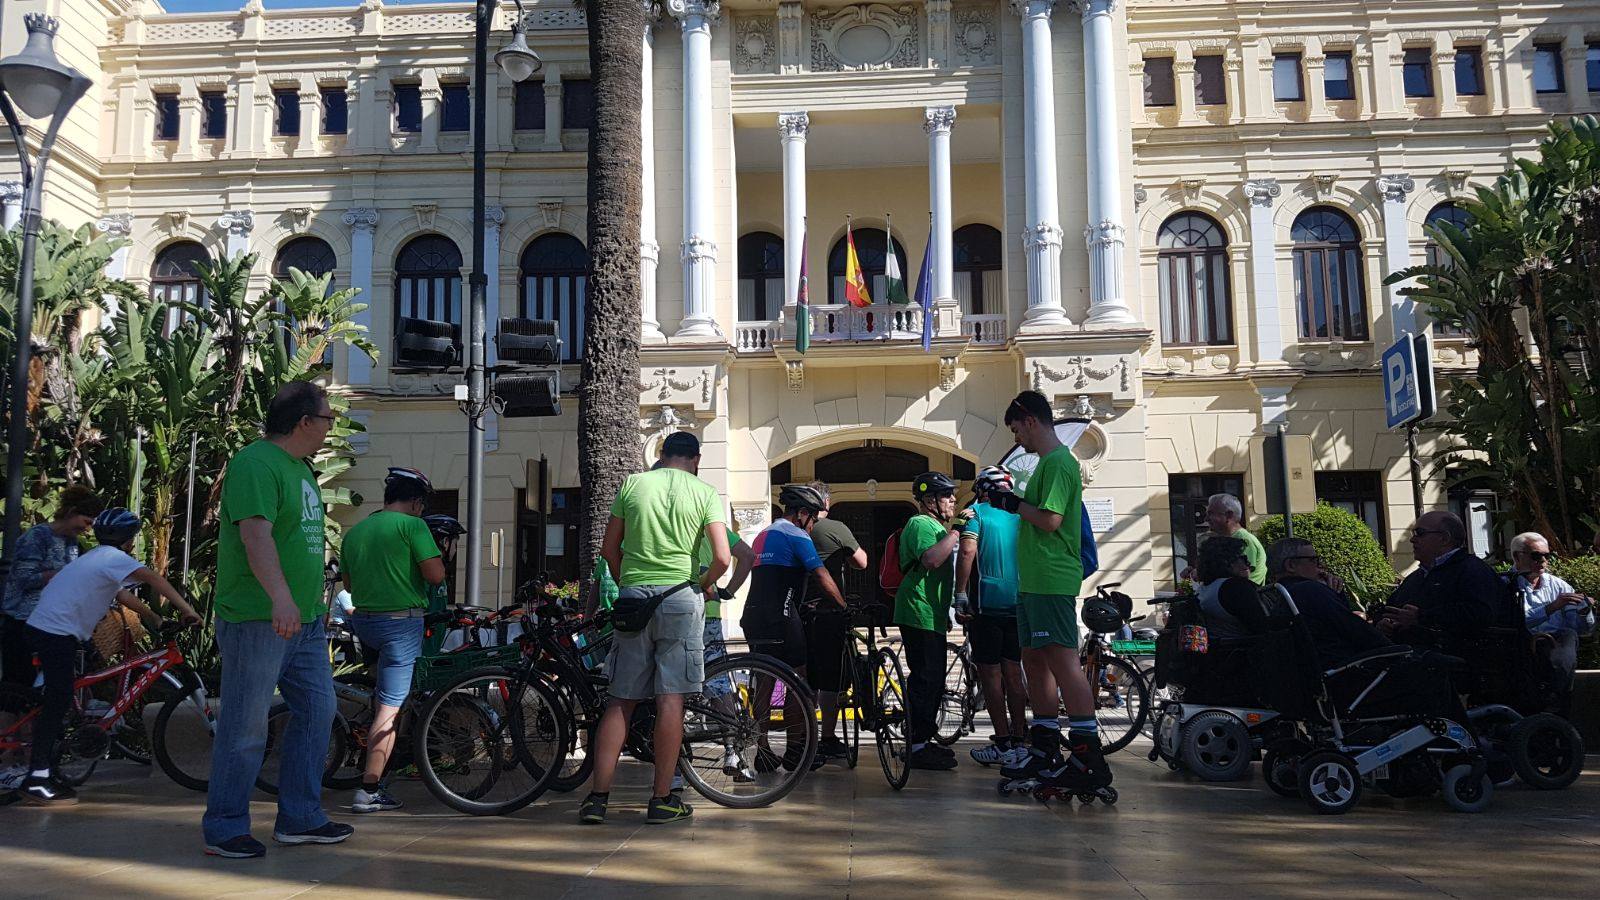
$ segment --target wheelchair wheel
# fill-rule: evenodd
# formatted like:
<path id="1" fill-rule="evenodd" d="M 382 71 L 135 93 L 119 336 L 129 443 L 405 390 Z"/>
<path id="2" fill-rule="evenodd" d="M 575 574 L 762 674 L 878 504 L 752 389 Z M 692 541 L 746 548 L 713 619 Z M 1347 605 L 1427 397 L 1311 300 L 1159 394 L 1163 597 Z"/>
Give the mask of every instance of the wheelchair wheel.
<path id="1" fill-rule="evenodd" d="M 1230 713 L 1209 710 L 1196 716 L 1184 725 L 1181 740 L 1181 757 L 1185 765 L 1203 780 L 1216 782 L 1237 781 L 1248 772 L 1253 757 L 1253 747 L 1246 725 Z"/>
<path id="2" fill-rule="evenodd" d="M 1453 809 L 1465 813 L 1477 813 L 1487 808 L 1493 796 L 1493 783 L 1487 773 L 1473 777 L 1473 766 L 1465 764 L 1453 766 L 1444 773 L 1442 790 L 1446 801 Z"/>
<path id="3" fill-rule="evenodd" d="M 1540 790 L 1556 790 L 1568 787 L 1580 776 L 1583 767 L 1585 750 L 1581 735 L 1570 722 L 1548 713 L 1540 713 L 1523 719 L 1512 728 L 1505 750 L 1523 783 Z"/>
<path id="4" fill-rule="evenodd" d="M 1297 740 L 1277 745 L 1265 752 L 1261 767 L 1263 778 L 1269 789 L 1280 796 L 1292 798 L 1300 797 L 1298 774 L 1300 761 L 1310 748 Z"/>
<path id="5" fill-rule="evenodd" d="M 1300 764 L 1298 779 L 1300 794 L 1314 812 L 1329 815 L 1344 814 L 1360 801 L 1363 786 L 1357 765 L 1349 756 L 1333 751 L 1318 751 L 1307 756 Z"/>

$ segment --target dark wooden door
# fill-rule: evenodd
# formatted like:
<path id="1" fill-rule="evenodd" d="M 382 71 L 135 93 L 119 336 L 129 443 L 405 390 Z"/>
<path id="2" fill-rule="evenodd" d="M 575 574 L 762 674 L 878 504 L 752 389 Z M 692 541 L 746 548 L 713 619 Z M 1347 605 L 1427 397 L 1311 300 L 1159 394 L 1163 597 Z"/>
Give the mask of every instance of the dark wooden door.
<path id="1" fill-rule="evenodd" d="M 883 598 L 879 583 L 879 568 L 884 545 L 892 533 L 903 526 L 916 511 L 909 502 L 847 502 L 833 505 L 828 516 L 848 526 L 866 552 L 868 559 L 867 569 L 858 571 L 846 568 L 843 588 L 847 601 L 853 603 L 892 602 L 892 597 Z"/>

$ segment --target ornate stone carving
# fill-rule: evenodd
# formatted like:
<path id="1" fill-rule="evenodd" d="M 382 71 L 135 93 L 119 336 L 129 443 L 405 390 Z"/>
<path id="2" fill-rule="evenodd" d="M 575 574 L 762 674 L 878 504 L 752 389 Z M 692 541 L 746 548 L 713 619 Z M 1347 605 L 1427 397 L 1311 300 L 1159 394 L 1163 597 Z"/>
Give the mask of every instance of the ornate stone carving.
<path id="1" fill-rule="evenodd" d="M 1247 180 L 1243 186 L 1244 193 L 1251 206 L 1268 207 L 1273 206 L 1276 200 L 1281 194 L 1281 185 L 1276 179 L 1265 178 Z"/>
<path id="2" fill-rule="evenodd" d="M 947 133 L 953 129 L 957 116 L 956 108 L 952 106 L 932 106 L 925 109 L 924 131 L 930 135 L 941 132 Z"/>
<path id="3" fill-rule="evenodd" d="M 1380 174 L 1376 179 L 1376 184 L 1379 194 L 1384 201 L 1390 203 L 1403 203 L 1409 193 L 1415 189 L 1413 177 L 1403 174 Z"/>
<path id="4" fill-rule="evenodd" d="M 927 0 L 926 9 L 928 56 L 930 64 L 934 67 L 941 68 L 948 66 L 950 59 L 952 30 L 951 25 L 952 21 L 951 0 Z"/>
<path id="5" fill-rule="evenodd" d="M 1028 249 L 1040 246 L 1053 247 L 1061 247 L 1064 233 L 1060 227 L 1048 222 L 1040 222 L 1024 232 L 1023 239 L 1024 247 Z"/>
<path id="6" fill-rule="evenodd" d="M 702 17 L 710 24 L 715 25 L 720 18 L 720 0 L 665 0 L 665 7 L 668 13 L 686 23 L 690 17 Z"/>
<path id="7" fill-rule="evenodd" d="M 805 140 L 809 131 L 809 115 L 803 111 L 797 112 L 784 112 L 778 114 L 778 129 L 782 140 L 794 139 Z"/>
<path id="8" fill-rule="evenodd" d="M 911 5 L 892 6 L 878 3 L 845 7 L 836 11 L 814 11 L 811 28 L 811 70 L 821 72 L 923 67 L 926 61 L 921 46 L 921 16 L 918 9 Z"/>
<path id="9" fill-rule="evenodd" d="M 738 74 L 768 74 L 773 72 L 777 53 L 776 20 L 770 16 L 741 16 L 734 19 L 733 49 L 734 53 L 734 71 Z"/>
<path id="10" fill-rule="evenodd" d="M 1467 184 L 1471 174 L 1470 170 L 1460 169 L 1444 170 L 1442 176 L 1446 183 L 1447 194 L 1452 197 L 1460 196 L 1466 193 Z"/>
<path id="11" fill-rule="evenodd" d="M 188 230 L 190 215 L 189 210 L 176 210 L 166 213 L 164 217 L 167 225 L 168 233 L 172 235 L 185 234 Z"/>
<path id="12" fill-rule="evenodd" d="M 236 210 L 225 210 L 218 218 L 217 225 L 231 235 L 246 237 L 250 234 L 254 226 L 254 215 L 252 210 L 246 209 L 238 209 Z"/>
<path id="13" fill-rule="evenodd" d="M 767 522 L 769 511 L 770 503 L 750 504 L 734 503 L 733 514 L 737 530 L 741 532 L 753 531 L 763 527 Z"/>
<path id="14" fill-rule="evenodd" d="M 1338 178 L 1337 173 L 1315 173 L 1310 176 L 1314 186 L 1314 191 L 1317 196 L 1324 198 L 1329 197 Z"/>
<path id="15" fill-rule="evenodd" d="M 438 203 L 416 203 L 411 206 L 416 218 L 418 229 L 432 229 L 438 210 Z"/>
<path id="16" fill-rule="evenodd" d="M 1120 224 L 1107 219 L 1095 224 L 1086 225 L 1084 229 L 1084 237 L 1086 245 L 1091 251 L 1096 247 L 1106 246 L 1114 244 L 1121 244 L 1125 242 L 1125 228 Z"/>
<path id="17" fill-rule="evenodd" d="M 131 234 L 132 218 L 131 213 L 115 213 L 100 217 L 95 224 L 95 228 L 102 233 L 113 237 L 124 238 Z"/>
<path id="18" fill-rule="evenodd" d="M 555 228 L 559 226 L 564 208 L 564 201 L 560 198 L 545 198 L 539 200 L 537 204 L 545 227 L 550 228 Z"/>
<path id="19" fill-rule="evenodd" d="M 939 362 L 939 386 L 942 391 L 951 391 L 955 385 L 957 359 L 953 356 L 941 356 Z"/>
<path id="20" fill-rule="evenodd" d="M 784 74 L 799 71 L 804 59 L 802 34 L 804 18 L 804 7 L 798 0 L 784 0 L 778 6 L 778 53 L 780 69 Z"/>
<path id="21" fill-rule="evenodd" d="M 718 253 L 716 244 L 700 235 L 692 235 L 681 243 L 681 260 L 686 263 L 692 260 L 705 260 L 716 261 Z"/>
<path id="22" fill-rule="evenodd" d="M 1206 182 L 1205 177 L 1190 177 L 1179 180 L 1179 185 L 1186 202 L 1193 203 L 1198 200 Z"/>
<path id="23" fill-rule="evenodd" d="M 786 361 L 786 369 L 788 388 L 794 393 L 800 393 L 804 385 L 804 366 L 802 361 L 798 360 Z"/>
<path id="24" fill-rule="evenodd" d="M 1148 200 L 1148 190 L 1141 185 L 1136 184 L 1133 189 L 1133 195 L 1135 203 L 1135 210 L 1138 211 Z"/>
<path id="25" fill-rule="evenodd" d="M 666 401 L 672 398 L 675 392 L 687 391 L 695 387 L 700 379 L 686 379 L 681 377 L 678 369 L 666 368 L 657 368 L 650 373 L 651 381 L 641 381 L 640 388 L 642 394 L 654 394 L 657 401 Z"/>
<path id="26" fill-rule="evenodd" d="M 377 209 L 369 207 L 358 207 L 347 210 L 341 217 L 342 222 L 348 227 L 355 231 L 364 231 L 370 233 L 374 231 L 379 220 L 379 213 Z"/>
<path id="27" fill-rule="evenodd" d="M 285 212 L 289 219 L 292 232 L 298 234 L 304 233 L 308 226 L 312 210 L 309 206 L 288 207 Z"/>
<path id="28" fill-rule="evenodd" d="M 497 231 L 503 226 L 506 218 L 505 210 L 503 206 L 495 204 L 485 206 L 485 221 L 487 228 Z"/>

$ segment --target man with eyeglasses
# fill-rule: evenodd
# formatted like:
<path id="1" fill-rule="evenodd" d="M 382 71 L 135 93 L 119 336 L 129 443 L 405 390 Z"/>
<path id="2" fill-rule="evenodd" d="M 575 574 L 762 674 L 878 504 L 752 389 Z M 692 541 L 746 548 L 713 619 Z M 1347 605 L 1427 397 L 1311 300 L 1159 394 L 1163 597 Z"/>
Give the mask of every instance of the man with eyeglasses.
<path id="1" fill-rule="evenodd" d="M 1576 666 L 1579 637 L 1592 633 L 1596 625 L 1593 600 L 1575 591 L 1569 583 L 1548 571 L 1548 561 L 1552 556 L 1547 539 L 1539 533 L 1527 532 L 1516 536 L 1510 543 L 1514 569 L 1512 586 L 1520 598 L 1527 627 L 1543 640 L 1554 642 L 1550 660 L 1557 672 L 1563 696 L 1570 687 Z"/>
<path id="2" fill-rule="evenodd" d="M 1381 632 L 1354 612 L 1344 598 L 1324 583 L 1325 571 L 1320 557 L 1310 541 L 1298 538 L 1285 538 L 1274 543 L 1266 552 L 1269 577 L 1288 591 L 1314 640 L 1320 664 L 1326 669 L 1337 667 L 1390 642 Z"/>
<path id="3" fill-rule="evenodd" d="M 1507 586 L 1488 564 L 1465 549 L 1467 531 L 1461 519 L 1448 511 L 1426 512 L 1412 527 L 1410 540 L 1419 566 L 1400 584 L 1378 616 L 1377 626 L 1395 641 L 1416 645 L 1437 645 L 1448 651 L 1497 624 L 1507 624 L 1511 598 Z"/>

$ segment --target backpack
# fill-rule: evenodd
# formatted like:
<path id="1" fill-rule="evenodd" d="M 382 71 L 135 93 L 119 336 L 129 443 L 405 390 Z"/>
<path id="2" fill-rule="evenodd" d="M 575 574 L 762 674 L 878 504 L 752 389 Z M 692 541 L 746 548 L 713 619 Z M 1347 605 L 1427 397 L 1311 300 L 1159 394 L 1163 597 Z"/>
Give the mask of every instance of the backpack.
<path id="1" fill-rule="evenodd" d="M 899 548 L 901 530 L 896 529 L 887 540 L 880 561 L 879 582 L 882 589 L 891 595 L 896 594 L 904 578 L 904 574 L 899 561 L 900 557 Z"/>
<path id="2" fill-rule="evenodd" d="M 1086 507 L 1080 506 L 1081 512 L 1080 537 L 1080 557 L 1082 565 L 1084 579 L 1094 574 L 1099 570 L 1098 551 L 1093 527 Z"/>
<path id="3" fill-rule="evenodd" d="M 1187 686 L 1196 685 L 1204 675 L 1205 657 L 1209 651 L 1209 637 L 1204 626 L 1197 598 L 1174 598 L 1171 603 L 1168 621 L 1156 638 L 1155 681 L 1157 688 L 1172 685 Z"/>

